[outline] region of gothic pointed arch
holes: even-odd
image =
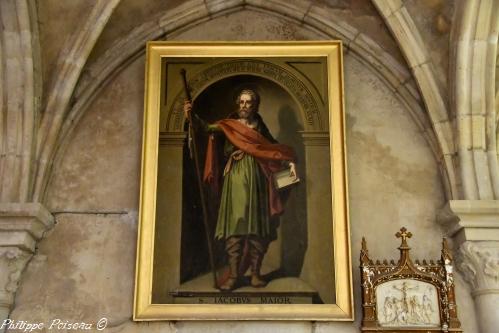
[[[59,159],[63,153],[67,136],[69,136],[88,106],[105,84],[130,63],[144,54],[145,44],[148,40],[172,39],[176,33],[214,19],[219,15],[233,13],[244,10],[257,10],[261,13],[286,19],[305,28],[320,34],[327,38],[341,39],[344,43],[346,52],[362,62],[383,79],[407,108],[415,122],[420,128],[441,168],[447,197],[453,197],[455,185],[455,175],[453,163],[444,153],[449,134],[430,120],[423,106],[415,82],[410,73],[376,42],[344,21],[334,13],[319,9],[305,1],[292,4],[279,0],[264,2],[248,0],[244,1],[214,3],[210,1],[201,4],[196,1],[190,1],[137,27],[128,35],[116,41],[102,57],[85,69],[85,73],[75,88],[73,98],[76,102],[69,111],[58,133],[56,142],[50,143],[55,152],[54,160]],[[38,196],[43,196],[45,187],[37,187]],[[38,177],[49,178],[49,174],[37,174]],[[47,184],[48,179],[42,183]],[[50,160],[50,164],[56,163]]]

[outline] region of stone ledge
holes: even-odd
[[[14,298],[12,294],[0,290],[0,308],[3,307],[9,307],[13,304]]]
[[[37,241],[42,237],[44,232],[50,229],[54,224],[54,218],[50,212],[40,203],[0,203],[0,246],[9,246],[18,247],[24,250],[33,252]]]
[[[450,200],[444,207],[437,216],[437,220],[445,229],[447,236],[451,237],[457,242],[456,247],[467,241],[499,241],[499,200]]]
[[[304,145],[307,146],[329,146],[330,142],[330,139],[329,132],[315,131],[299,131],[302,137]]]

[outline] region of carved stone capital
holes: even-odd
[[[36,243],[43,235],[43,233],[50,229],[54,223],[54,219],[50,212],[42,205],[38,203],[0,203],[0,246],[16,247],[30,252],[34,252]]]
[[[468,241],[499,241],[499,200],[450,200],[439,213],[436,220],[443,226],[446,231],[447,236],[452,237],[456,246]]]
[[[330,142],[330,137],[328,132],[314,131],[300,131],[301,137],[302,135],[303,142],[305,146],[329,146]]]
[[[15,247],[0,247],[0,307],[9,308],[13,304],[14,294],[17,289],[21,274],[24,269],[26,264],[33,254]]]
[[[9,312],[10,312],[21,275],[27,263],[32,256],[35,250],[36,242],[42,238],[43,234],[53,226],[54,222],[54,218],[46,208],[38,203],[0,203],[0,320],[7,318]]]
[[[456,259],[458,269],[462,272],[464,277],[470,284],[473,288],[472,292],[474,296],[485,294],[499,294],[499,241],[483,242],[476,242],[466,241],[459,247]]]

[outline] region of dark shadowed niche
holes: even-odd
[[[262,271],[268,278],[281,277],[296,277],[300,275],[307,246],[307,221],[305,165],[304,146],[301,134],[303,127],[299,106],[288,92],[277,83],[261,77],[250,75],[236,75],[221,80],[214,83],[198,94],[194,101],[193,111],[202,119],[209,123],[225,118],[236,109],[236,97],[243,88],[255,89],[261,96],[259,112],[274,138],[280,143],[287,144],[295,149],[297,156],[297,168],[301,182],[288,193],[284,214],[278,219],[277,240],[272,242],[263,264]],[[184,148],[183,161],[183,192],[180,282],[184,283],[210,272],[207,242],[203,223],[202,212],[194,164],[186,144]],[[216,223],[218,204],[218,199],[211,189],[206,189],[210,219],[209,233],[212,240]],[[222,268],[225,262],[223,246],[220,241],[213,240],[217,268]],[[196,138],[198,143],[201,165],[203,169],[207,140],[207,134],[199,133]],[[220,166],[224,167],[224,161],[220,161]]]

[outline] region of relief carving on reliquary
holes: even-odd
[[[370,259],[365,238],[363,238],[360,259],[361,264],[362,298],[363,317],[361,331],[366,332],[462,332],[460,323],[457,317],[457,311],[455,299],[453,271],[453,259],[445,239],[443,240],[440,260],[417,260],[413,261],[410,257],[410,248],[407,241],[413,234],[402,227],[396,234],[396,238],[401,238],[400,257],[398,261],[392,260],[375,261]]]

